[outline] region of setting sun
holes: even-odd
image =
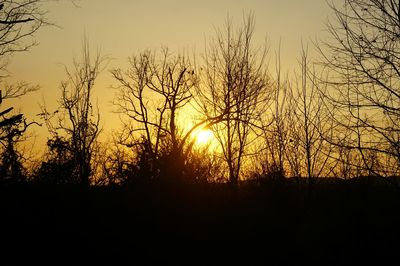
[[[209,144],[214,136],[212,131],[208,129],[201,129],[203,130],[199,130],[195,135],[196,140],[196,144],[199,145],[203,146]]]
[[[247,264],[347,264],[351,261],[372,261],[385,266],[399,260],[400,202],[400,0],[220,0],[216,1],[116,0],[0,0],[0,202],[0,223],[2,244],[0,265],[21,264],[27,257],[34,264],[58,255],[57,260],[80,265],[87,261],[80,255],[90,252],[89,263],[100,261],[155,264],[159,258],[176,263],[193,262],[204,264],[218,260],[227,264],[243,261]]]

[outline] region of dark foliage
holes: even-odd
[[[4,118],[0,123],[0,184],[15,183],[21,182],[27,180],[26,174],[26,170],[23,164],[24,157],[22,153],[17,149],[17,144],[23,140],[23,134],[26,130],[30,124],[27,124],[21,113],[19,114],[9,117],[11,118]],[[7,112],[13,109],[11,108],[6,112],[2,113],[9,113]]]
[[[253,264],[257,262],[279,265],[287,263],[329,264],[338,265],[368,262],[383,264],[393,259],[397,260],[397,240],[400,235],[398,226],[400,201],[398,191],[384,185],[369,185],[357,180],[340,182],[327,180],[316,185],[312,196],[305,198],[296,182],[288,181],[278,183],[271,181],[261,185],[245,184],[235,187],[225,184],[168,183],[157,181],[126,186],[93,187],[88,190],[78,186],[46,186],[40,185],[10,186],[0,192],[0,211],[5,218],[1,220],[1,227],[7,229],[2,239],[7,245],[3,251],[2,263],[8,258],[17,264],[23,257],[10,257],[8,252],[18,245],[19,252],[35,252],[35,256],[29,257],[30,261],[44,262],[51,253],[73,265],[76,260],[117,264],[137,263],[142,264],[168,263],[177,264],[201,264],[236,263]]]
[[[60,137],[56,137],[53,139],[48,140],[47,144],[49,152],[48,159],[41,164],[35,175],[34,181],[42,183],[59,184],[75,184],[79,183],[76,173],[76,160],[73,153],[71,151],[70,142]]]

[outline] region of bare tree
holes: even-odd
[[[396,164],[400,164],[399,144],[400,134],[400,49],[399,45],[400,15],[400,2],[395,0],[344,0],[340,6],[333,3],[330,5],[335,15],[335,21],[327,24],[331,38],[318,47],[324,57],[324,65],[330,72],[329,78],[331,89],[324,95],[335,108],[335,112],[332,116],[340,126],[348,131],[346,142],[339,140],[343,135],[338,135],[334,142],[343,144],[348,148],[358,150],[364,162],[364,167],[374,174],[384,176],[399,174],[391,164],[380,169],[375,169],[368,163],[366,151],[377,151],[377,161],[388,155],[398,159]]]
[[[41,6],[43,0],[5,0],[0,3],[0,68],[3,72],[9,61],[10,56],[17,52],[28,51],[33,46],[37,44],[34,38],[35,33],[44,25],[48,24],[45,17],[46,13]]]
[[[20,143],[26,139],[23,135],[31,124],[39,124],[35,122],[29,122],[19,113],[13,113],[13,106],[0,113],[2,119],[0,122],[0,133],[1,155],[1,166],[0,175],[3,182],[6,179],[16,181],[23,181],[25,178],[25,169],[23,162],[27,159],[24,153],[18,148]],[[39,86],[33,86],[25,82],[18,82],[20,83],[10,85],[6,83],[4,85],[4,94],[0,89],[0,105],[4,99],[19,98],[30,92],[38,90]]]
[[[102,153],[95,153],[99,155],[96,161],[99,162],[100,172],[96,177],[96,185],[116,185],[126,183],[135,173],[135,162],[133,157],[125,147],[114,141],[114,145],[111,147],[105,147]]]
[[[119,85],[117,86],[118,92],[114,102],[118,109],[118,112],[129,118],[128,122],[124,126],[130,141],[135,140],[144,139],[143,145],[145,146],[143,151],[149,154],[149,160],[157,160],[162,154],[167,155],[169,154],[175,156],[174,161],[178,162],[182,159],[183,153],[183,148],[186,138],[182,138],[182,130],[179,129],[177,121],[180,110],[192,99],[192,95],[191,90],[197,81],[197,78],[193,68],[186,56],[182,55],[173,56],[167,48],[163,48],[159,59],[156,52],[145,51],[138,56],[134,56],[129,59],[130,66],[128,70],[124,71],[120,69],[116,69],[111,72],[113,76]]]
[[[70,71],[66,66],[66,80],[61,83],[61,96],[59,102],[59,109],[52,113],[48,112],[44,106],[42,115],[43,115],[50,133],[55,137],[63,136],[69,143],[68,148],[72,155],[75,165],[74,173],[78,182],[85,186],[90,185],[91,167],[93,155],[94,144],[99,134],[99,130],[100,115],[98,109],[93,104],[93,92],[96,79],[101,71],[105,59],[98,53],[92,58],[88,42],[85,37],[83,42],[82,55],[80,61],[74,60],[74,68]]]
[[[291,141],[296,143],[301,150],[303,164],[302,162],[303,175],[308,178],[309,187],[311,187],[315,181],[315,179],[328,174],[327,170],[332,156],[333,146],[325,140],[330,136],[332,128],[332,123],[330,118],[324,109],[325,107],[322,96],[318,92],[326,90],[326,83],[320,82],[314,67],[309,61],[307,51],[304,47],[301,52],[301,57],[299,61],[300,70],[300,74],[296,75],[296,79],[294,83],[291,87],[288,100],[291,107],[290,113],[294,120],[294,126],[291,127],[290,134]]]
[[[3,78],[7,75],[6,70],[10,58],[14,53],[27,50],[36,44],[34,38],[34,34],[38,31],[40,27],[47,23],[45,19],[45,12],[41,9],[40,0],[5,0],[0,3],[0,72],[1,70],[0,77]],[[29,92],[37,90],[38,86],[31,86],[25,82],[21,82],[15,85],[3,84],[4,88],[0,90],[0,104],[3,99],[11,98],[17,98],[24,95]],[[5,117],[4,120],[0,122],[0,127],[21,122],[23,117],[20,114],[9,117]],[[11,108],[1,112],[2,117],[13,109]]]
[[[46,18],[46,11],[42,8],[43,0],[5,0],[0,2],[0,83],[2,88],[0,90],[0,105],[4,99],[18,98],[30,92],[38,90],[39,86],[32,86],[25,82],[21,82],[14,84],[9,84],[2,79],[8,76],[7,67],[10,60],[11,56],[18,52],[28,51],[37,44],[35,39],[35,35],[41,27],[52,24]],[[12,168],[16,169],[15,165],[18,165],[23,158],[22,154],[16,149],[17,145],[22,139],[22,135],[33,122],[27,123],[22,114],[15,114],[10,115],[13,108],[8,108],[0,113],[2,117],[2,121],[0,121],[0,142],[4,144],[3,157],[3,169],[16,174],[15,170],[9,170]]]
[[[237,183],[240,177],[242,163],[247,154],[249,145],[254,141],[252,132],[259,127],[259,117],[263,110],[262,106],[268,102],[267,93],[268,89],[267,85],[268,79],[265,70],[266,49],[260,50],[253,47],[252,40],[254,32],[254,16],[250,14],[244,18],[243,25],[237,30],[228,16],[224,30],[216,30],[216,38],[209,41],[204,58],[204,82],[198,88],[201,111],[211,123],[215,135],[220,143],[229,174],[229,182],[233,184]]]
[[[263,128],[263,139],[266,153],[265,156],[264,174],[274,178],[281,178],[285,176],[286,149],[288,148],[289,134],[288,136],[289,130],[290,116],[289,114],[290,108],[288,100],[288,91],[290,88],[290,84],[288,78],[283,76],[281,72],[280,46],[279,44],[279,49],[276,55],[275,70],[275,79],[272,85],[274,86],[272,103],[269,107],[268,115],[264,115],[263,120],[264,125]]]

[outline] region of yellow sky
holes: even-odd
[[[68,1],[64,0],[46,3],[50,19],[62,28],[50,27],[43,28],[36,37],[40,44],[28,53],[19,54],[14,57],[9,68],[12,74],[12,80],[23,80],[40,85],[43,89],[11,104],[21,109],[28,119],[36,119],[34,115],[40,112],[38,105],[44,97],[50,108],[55,107],[59,92],[59,82],[64,79],[62,64],[70,65],[74,56],[79,56],[82,38],[85,31],[93,49],[101,48],[102,53],[114,59],[108,65],[108,69],[126,66],[127,57],[148,48],[154,49],[164,45],[174,50],[194,51],[201,55],[205,38],[212,35],[215,27],[222,27],[228,13],[236,21],[241,21],[243,12],[253,11],[256,18],[255,42],[261,45],[266,36],[270,40],[271,56],[281,40],[281,56],[284,69],[291,70],[296,63],[302,40],[306,42],[323,34],[324,23],[329,13],[329,8],[324,0],[161,0],[80,0],[78,9]],[[110,86],[113,82],[107,69],[99,77],[96,89],[102,117],[102,123],[105,133],[118,126],[118,120],[111,112],[113,108],[110,103],[114,93]],[[36,132],[44,139],[44,129],[36,128]]]

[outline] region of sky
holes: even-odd
[[[41,85],[41,90],[9,103],[21,110],[29,120],[39,120],[36,116],[40,111],[39,105],[45,101],[50,110],[55,108],[60,95],[59,84],[65,78],[64,65],[70,66],[74,57],[79,57],[81,49],[83,36],[87,35],[93,51],[100,50],[102,54],[110,58],[107,68],[100,74],[95,87],[95,99],[100,107],[103,135],[119,128],[118,116],[113,113],[114,108],[111,103],[115,91],[111,87],[114,82],[108,70],[115,68],[126,68],[127,58],[146,49],[155,49],[166,46],[175,51],[186,51],[193,52],[201,56],[206,39],[213,36],[216,28],[222,28],[228,14],[236,24],[240,23],[245,13],[254,12],[256,23],[254,40],[256,45],[262,45],[267,37],[269,43],[271,61],[281,42],[282,68],[286,71],[293,71],[300,53],[301,43],[309,43],[317,38],[323,38],[325,24],[331,12],[325,0],[158,0],[83,0],[77,1],[78,6],[74,6],[69,0],[48,1],[44,7],[48,12],[48,18],[59,27],[43,27],[35,37],[39,44],[28,52],[15,55],[9,67],[11,75],[10,82],[20,80]],[[38,144],[45,142],[47,137],[45,128],[36,127],[33,131],[38,135]],[[5,103],[2,108],[7,108]]]

